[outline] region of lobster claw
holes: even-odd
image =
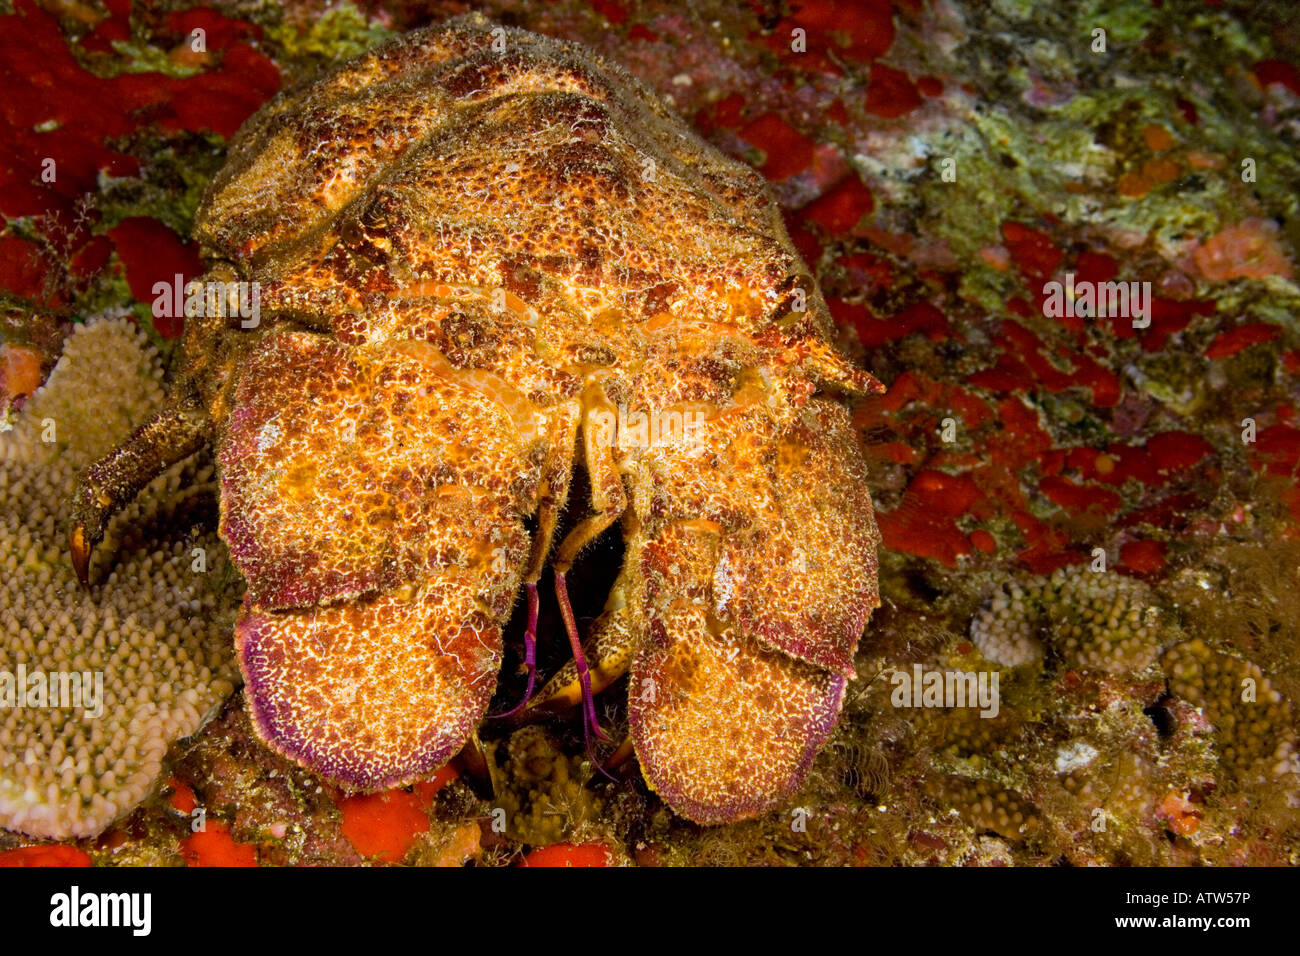
[[[815,399],[807,403],[777,442],[763,413],[740,410],[711,422],[706,455],[684,453],[651,465],[653,487],[646,512],[632,538],[623,572],[638,638],[629,687],[629,716],[634,743],[646,780],[674,809],[701,823],[723,823],[754,816],[788,799],[800,787],[815,756],[834,728],[843,700],[859,636],[878,599],[875,584],[876,547],[879,541],[865,481],[865,468],[844,408]],[[730,494],[710,500],[690,493],[697,473],[706,472]]]
[[[89,590],[89,565],[94,543],[92,535],[88,533],[86,525],[80,521],[73,525],[69,537],[69,551],[72,564],[79,582],[83,590]]]

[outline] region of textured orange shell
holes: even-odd
[[[630,659],[630,727],[646,781],[677,811],[705,823],[755,815],[791,795],[834,725],[876,591],[876,529],[859,449],[842,402],[879,385],[835,352],[827,309],[759,176],[703,143],[644,86],[585,49],[468,17],[398,38],[267,104],[240,132],[196,219],[215,276],[261,283],[261,323],[253,330],[210,318],[189,323],[187,363],[214,420],[221,480],[222,533],[249,585],[236,634],[253,723],[269,746],[328,777],[365,790],[406,783],[432,772],[456,752],[485,714],[502,656],[501,636],[536,543],[524,520],[565,500],[575,463],[588,469],[596,507],[622,519],[625,563],[594,640]],[[611,433],[609,422],[643,413],[671,421],[690,412],[698,426],[690,441]]]

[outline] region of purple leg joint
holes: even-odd
[[[590,742],[592,731],[601,741],[610,739],[600,730],[595,711],[590,672],[579,638],[576,623],[567,591],[564,572],[556,571],[555,576],[556,591],[578,673],[583,699],[584,735],[590,749]]]
[[[513,709],[493,716],[499,718],[510,717],[521,711],[528,703],[534,691],[536,675],[536,637],[539,609],[539,597],[537,583],[528,581],[525,585],[527,591],[528,611],[528,623],[524,637],[525,651],[524,663],[528,673],[526,688],[522,699]]]

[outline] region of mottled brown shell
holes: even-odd
[[[856,644],[876,599],[876,532],[861,458],[841,400],[877,385],[835,352],[827,309],[759,176],[700,141],[651,91],[585,49],[469,17],[396,39],[275,100],[242,129],[197,216],[197,232],[217,276],[261,283],[260,325],[204,318],[188,326],[189,382],[211,415],[222,471],[222,533],[250,586],[236,634],[254,723],[270,746],[339,781],[370,789],[413,780],[451,757],[484,714],[501,656],[501,631],[519,588],[551,550],[546,515],[564,504],[575,459],[588,469],[594,494],[584,534],[623,520],[625,566],[593,638],[599,656],[631,661],[631,730],[647,781],[681,812],[707,823],[749,816],[790,795],[835,724]],[[629,441],[600,427],[635,414],[699,416],[693,441]],[[572,533],[556,554],[563,565],[582,544]],[[541,531],[530,536],[523,519],[541,514]]]

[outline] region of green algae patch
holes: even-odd
[[[363,12],[351,3],[345,2],[330,9],[304,27],[288,20],[266,28],[265,41],[277,60],[310,61],[319,65],[356,56],[377,44],[398,34],[368,20]]]

